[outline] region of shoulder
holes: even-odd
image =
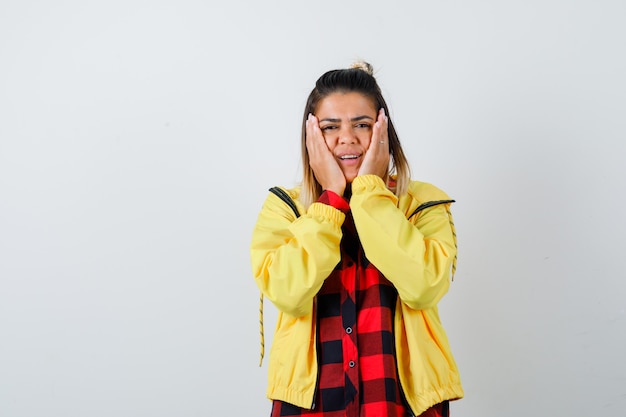
[[[447,193],[435,186],[429,183],[414,180],[410,182],[407,193],[407,197],[412,200],[420,204],[428,202],[435,201],[452,200]]]
[[[272,195],[276,196],[275,188],[276,189],[278,189],[287,194],[290,198],[294,200],[298,200],[300,196],[300,194],[301,188],[298,186],[290,188],[282,186],[275,186],[268,189],[270,195],[270,199]]]
[[[420,181],[412,180],[409,184],[407,192],[399,197],[398,208],[409,218],[419,211],[435,206],[452,203],[454,201],[444,191],[429,183]]]
[[[274,213],[293,220],[305,211],[299,200],[300,191],[300,187],[288,188],[280,186],[275,186],[268,189],[268,195],[263,206],[262,212],[270,213]]]

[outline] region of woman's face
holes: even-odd
[[[348,183],[352,182],[357,175],[366,152],[370,145],[374,123],[377,121],[378,112],[372,100],[360,93],[354,92],[336,93],[331,94],[319,102],[315,115],[319,121],[319,126],[329,149],[336,159]]]

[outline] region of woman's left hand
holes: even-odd
[[[372,174],[377,175],[384,180],[388,174],[390,155],[389,151],[388,128],[388,119],[382,107],[378,114],[377,120],[374,125],[370,144],[365,154],[363,162],[359,169],[358,175],[363,175]]]

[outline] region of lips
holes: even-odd
[[[335,154],[337,158],[342,161],[351,161],[358,160],[363,154],[363,150],[355,148],[349,148],[347,147],[340,150],[335,148]]]
[[[361,156],[358,154],[346,154],[344,155],[340,155],[339,158],[341,160],[350,160],[357,159]]]

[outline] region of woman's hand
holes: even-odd
[[[374,125],[370,144],[365,154],[364,159],[359,169],[358,175],[363,175],[372,174],[380,176],[384,181],[388,173],[390,157],[389,149],[388,128],[388,118],[385,113],[383,107],[379,111],[377,120]]]
[[[310,165],[314,173],[315,177],[324,190],[331,190],[342,197],[346,187],[346,179],[337,161],[327,145],[322,132],[319,126],[319,121],[314,115],[310,114],[306,122],[306,144]]]

